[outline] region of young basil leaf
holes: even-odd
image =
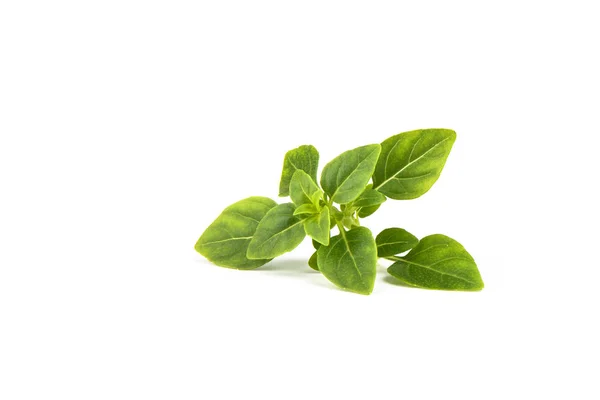
[[[435,234],[423,238],[416,247],[405,256],[394,258],[398,260],[388,268],[388,273],[409,285],[423,288],[443,290],[476,291],[483,289],[484,284],[474,260],[461,244],[445,235]]]
[[[352,202],[353,207],[360,208],[366,208],[376,206],[378,206],[384,202],[386,198],[383,194],[376,190],[372,189],[365,189],[357,199]]]
[[[319,212],[316,207],[312,204],[303,204],[295,208],[293,215],[312,214],[316,214]]]
[[[249,260],[246,256],[248,246],[260,222],[270,209],[276,207],[277,202],[265,197],[250,197],[233,204],[224,209],[222,213],[216,218],[200,237],[195,246],[195,250],[215,264],[223,267],[239,269],[253,269],[261,266],[270,261],[270,257]]]
[[[323,192],[319,189],[318,191],[314,192],[312,197],[311,200],[312,204],[314,204],[319,210],[322,208],[322,204],[321,203],[323,199]]]
[[[374,170],[382,147],[378,144],[373,144],[356,148],[345,152],[335,158],[324,167],[321,177],[321,186],[334,202],[341,204],[349,203],[357,198],[363,191],[367,185]]]
[[[374,188],[390,198],[399,200],[416,198],[427,192],[439,177],[456,137],[456,133],[452,130],[446,129],[423,129],[398,134],[387,139],[382,144],[382,151],[373,176]]]
[[[343,226],[349,229],[351,229],[355,227],[359,227],[360,225],[359,221],[353,216],[351,215],[345,215],[341,222]]]
[[[342,221],[345,215],[343,215],[345,214],[334,207],[330,210],[332,211],[331,214],[333,226],[331,226],[331,227],[335,226],[336,221]]]
[[[318,267],[325,277],[339,287],[354,292],[362,294],[370,294],[374,286],[376,272],[377,252],[375,241],[369,229],[362,227],[358,227],[342,233],[331,238],[329,246],[321,246],[317,252]]]
[[[363,207],[358,210],[358,213],[357,213],[360,218],[365,218],[371,215],[379,209],[380,205],[376,205],[376,206],[367,207]]]
[[[312,201],[317,195],[319,199],[321,191],[314,181],[307,173],[302,170],[297,170],[294,174],[289,185],[290,197],[296,206],[300,206],[306,204],[316,205]]]
[[[304,226],[306,234],[313,238],[316,241],[326,246],[329,244],[330,236],[330,218],[329,209],[326,207],[321,210],[320,213],[309,218],[304,221]]]
[[[405,230],[400,228],[388,228],[379,233],[376,238],[378,257],[387,257],[396,255],[408,251],[417,245],[419,241],[416,237]]]
[[[259,259],[274,258],[292,250],[298,246],[305,237],[305,233],[303,225],[303,220],[298,217],[293,215],[295,208],[292,203],[284,203],[277,206],[268,211],[257,227],[253,237],[248,246],[247,255],[248,259]]]
[[[279,196],[283,197],[289,195],[289,185],[294,173],[298,170],[304,170],[316,183],[319,157],[319,153],[315,147],[311,145],[303,145],[295,149],[288,151],[285,156],[279,189]]]
[[[315,251],[310,258],[308,262],[308,265],[314,270],[319,271],[317,260],[317,252]]]

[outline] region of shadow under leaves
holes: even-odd
[[[318,274],[319,272],[314,270],[308,266],[308,259],[282,259],[278,260],[274,260],[263,266],[251,271],[272,271],[288,273],[299,274]]]

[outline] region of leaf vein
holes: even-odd
[[[453,274],[446,272],[444,272],[431,268],[428,266],[418,263],[406,260],[407,259],[402,259],[401,262],[405,262],[405,263],[417,266],[425,269],[430,270],[441,275],[443,275],[450,276],[468,283],[476,283],[463,277]]]
[[[238,215],[238,216],[252,220],[258,223],[261,221],[257,220],[256,219],[246,215],[240,213],[236,211],[229,210],[230,215],[231,214]]]
[[[241,237],[231,238],[220,240],[209,242],[203,243],[200,245],[208,245],[213,244],[222,243],[230,241],[239,240],[243,240],[252,239],[252,236],[247,236],[249,237]]]
[[[378,150],[376,149],[375,149],[365,156],[363,159],[351,173],[347,175],[345,179],[343,180],[341,184],[338,184],[336,189],[332,196],[331,195],[332,199],[335,197],[339,190],[350,178],[356,171],[360,169],[363,164],[368,161],[370,156],[375,152]],[[337,179],[336,177],[336,181],[337,183]],[[339,171],[341,168],[338,171],[339,174]]]
[[[409,167],[419,160],[424,157],[430,152],[440,145],[446,141],[450,139],[450,137],[447,137],[436,144],[421,155],[415,159],[416,160],[411,161],[403,167],[391,177],[386,179],[386,180],[376,187],[373,189],[378,189],[380,188],[396,177]],[[387,166],[388,165],[384,165],[384,172],[387,167]],[[387,177],[386,173],[383,175]],[[387,158],[386,160],[386,164],[387,164]],[[389,158],[389,153],[388,156]]]

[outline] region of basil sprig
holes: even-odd
[[[406,230],[394,227],[383,230],[375,239],[369,229],[361,225],[360,219],[375,213],[387,199],[405,200],[417,198],[426,193],[438,179],[456,138],[456,133],[448,129],[421,129],[395,135],[378,144],[371,144],[346,151],[324,166],[319,182],[317,176],[319,153],[313,145],[304,145],[286,152],[279,188],[279,196],[290,196],[291,202],[280,204],[266,197],[251,197],[232,204],[207,228],[196,243],[195,249],[206,258],[219,266],[238,269],[254,269],[297,247],[309,235],[316,250],[308,261],[308,265],[340,288],[360,294],[370,294],[374,286],[378,258],[393,261],[387,272],[408,286],[442,290],[479,291],[484,285],[474,259],[460,243],[444,235],[438,234],[427,236],[420,240]],[[333,237],[330,233],[331,228],[338,231]]]

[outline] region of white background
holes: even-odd
[[[594,1],[415,2],[249,1],[6,1],[0,7],[0,399],[414,399],[599,398],[598,259],[598,161],[600,93],[599,26]],[[454,293],[413,289],[390,284],[383,264],[371,297],[342,292],[305,264],[313,249],[308,240],[293,252],[253,272],[229,270],[211,265],[192,249],[196,239],[225,206],[253,194],[276,198],[284,152],[301,144],[314,144],[321,153],[321,166],[344,150],[381,141],[397,132],[428,127],[447,127],[459,135],[440,179],[428,194],[414,201],[390,201],[363,223],[376,233],[389,226],[403,227],[420,237],[441,232],[459,240],[476,259],[487,287],[480,293]]]

